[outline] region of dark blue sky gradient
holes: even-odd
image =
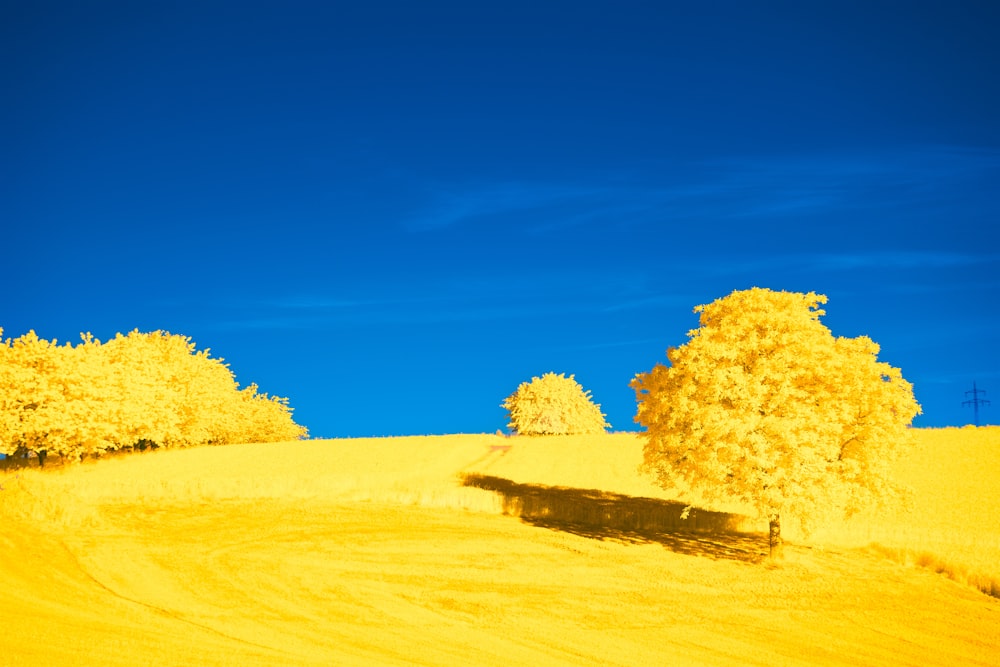
[[[883,346],[880,358],[903,369],[923,406],[922,427],[971,423],[974,414],[961,404],[973,381],[1000,399],[1000,214],[1000,2],[713,2],[19,3],[6,8],[0,24],[0,206],[3,289],[0,316],[5,338],[35,329],[41,337],[75,341],[83,330],[103,339],[134,328],[182,333],[229,362],[239,381],[291,399],[297,419],[319,437],[492,431],[505,425],[500,402],[523,381],[550,371],[574,374],[602,405],[615,430],[633,430],[634,396],[627,382],[659,361],[698,324],[691,308],[751,285],[828,294],[826,323],[837,336],[869,335]],[[997,423],[1000,404],[982,409],[981,421]]]

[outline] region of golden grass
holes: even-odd
[[[665,490],[638,472],[643,443],[636,433],[577,436],[511,437],[478,434],[443,436],[301,441],[154,451],[41,471],[32,469],[8,470],[0,479],[6,491],[3,509],[42,522],[72,523],[93,522],[98,508],[110,503],[203,503],[231,499],[265,498],[325,502],[371,502],[501,512],[503,503],[497,494],[462,484],[462,475],[483,474],[518,483],[601,491],[626,496],[684,502],[723,512],[750,513],[738,503],[708,503],[693,492],[680,488]],[[901,562],[925,566],[991,593],[1000,579],[1000,487],[991,472],[1000,453],[1000,427],[916,429],[916,448],[898,464],[897,476],[912,492],[906,506],[886,514],[861,516],[820,526],[807,536],[786,524],[786,538],[817,546],[873,546]],[[763,522],[743,522],[745,530],[766,530]]]
[[[790,521],[783,527],[787,539],[818,547],[860,547],[871,545],[901,563],[913,564],[933,570],[995,596],[1000,584],[1000,484],[994,472],[1000,457],[1000,427],[915,429],[916,445],[913,451],[899,462],[895,476],[910,490],[905,505],[889,513],[859,515],[845,521],[835,520],[816,527],[809,535],[804,534]],[[509,454],[484,468],[489,474],[518,482],[601,490],[633,496],[671,500],[682,499],[701,507],[736,513],[750,513],[750,509],[737,503],[708,503],[696,493],[679,487],[666,491],[636,472],[642,457],[642,440],[637,434],[616,434],[603,436],[572,436],[537,438],[515,438]],[[745,528],[766,531],[764,522],[750,523]]]
[[[918,448],[900,465],[899,474],[915,491],[909,509],[822,527],[808,540],[797,538],[784,565],[759,567],[767,539],[650,528],[635,511],[680,512],[679,490],[663,490],[637,473],[642,443],[635,434],[538,438],[485,435],[306,441],[159,451],[47,469],[23,469],[0,472],[0,573],[9,596],[0,600],[0,655],[14,664],[663,664],[999,664],[998,602],[930,573],[937,572],[996,597],[1000,543],[1000,495],[992,480],[1000,428],[918,430]],[[463,484],[470,476],[498,483],[508,495]],[[739,506],[699,507],[737,513]],[[498,516],[506,510],[524,521]]]
[[[1000,486],[995,473],[1000,454],[1000,427],[917,429],[915,450],[898,463],[897,476],[912,492],[906,504],[884,515],[861,515],[839,525],[831,526],[813,539],[825,539],[841,544],[872,544],[879,550],[904,563],[926,567],[959,582],[971,585],[988,594],[1000,597],[1000,501]]]
[[[496,511],[500,502],[491,494],[462,486],[456,472],[467,462],[483,457],[484,444],[497,436],[457,435],[441,437],[413,437],[302,441],[159,450],[50,468],[9,470],[2,478],[11,495],[18,494],[19,502],[4,503],[7,509],[43,522],[70,523],[92,519],[97,508],[110,504],[204,503],[240,499],[273,499],[327,502],[385,502]]]

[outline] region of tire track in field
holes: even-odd
[[[160,605],[123,594],[91,572],[84,566],[74,552],[64,541],[60,540],[59,545],[71,560],[79,572],[97,587],[117,599],[146,609],[160,615],[211,633],[230,641],[260,649],[279,655],[290,656],[287,652],[278,647],[257,643],[222,631],[210,625],[192,620],[184,615]]]
[[[471,470],[488,470],[498,461],[506,456],[514,445],[507,443],[505,444],[497,444],[487,445],[487,450],[481,456],[463,466],[455,473],[459,475]]]

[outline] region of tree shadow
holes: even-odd
[[[17,470],[27,468],[37,468],[41,467],[38,458],[34,453],[30,456],[26,453],[17,452],[16,454],[8,455],[4,458],[0,459],[0,470]]]
[[[516,483],[508,479],[478,474],[467,474],[462,477],[463,485],[496,492],[501,496],[504,514],[517,517],[529,524],[594,539],[634,544],[657,543],[676,553],[756,563],[764,560],[768,553],[768,534],[748,529],[752,522],[751,517],[690,507],[682,502],[630,496],[595,490]]]

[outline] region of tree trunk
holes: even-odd
[[[769,552],[771,560],[781,560],[783,557],[783,543],[780,532],[780,517],[777,513],[769,517]]]

